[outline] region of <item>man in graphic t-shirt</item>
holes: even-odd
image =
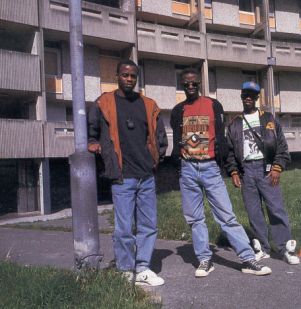
[[[241,96],[243,107],[243,114],[235,118],[229,126],[227,136],[229,147],[229,153],[226,166],[229,174],[235,187],[241,188],[244,204],[248,214],[251,227],[256,238],[253,239],[253,246],[255,250],[257,260],[270,257],[270,245],[268,239],[268,228],[262,207],[262,199],[265,203],[267,208],[271,230],[271,235],[279,253],[288,264],[299,264],[299,258],[295,255],[296,241],[291,239],[291,235],[288,217],[284,207],[279,182],[281,172],[290,158],[286,141],[280,125],[274,118],[271,113],[260,111],[256,108],[255,104],[259,96],[260,90],[259,85],[253,82],[245,82],[242,87]]]
[[[182,199],[182,206],[185,219],[192,229],[192,238],[195,255],[199,261],[199,266],[195,273],[195,277],[204,277],[214,270],[209,242],[208,230],[205,222],[204,193],[207,197],[214,217],[227,237],[231,245],[242,262],[242,272],[257,275],[265,275],[271,273],[271,269],[257,263],[254,252],[249,244],[249,240],[243,228],[237,221],[232,209],[232,205],[219,168],[227,154],[227,145],[224,133],[224,114],[222,106],[218,101],[204,96],[199,96],[199,88],[200,84],[198,72],[194,69],[188,68],[182,72],[181,79],[187,99],[174,107],[171,114],[171,126],[173,130],[173,158],[181,163],[180,184]]]

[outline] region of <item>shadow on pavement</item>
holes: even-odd
[[[165,249],[155,249],[153,253],[151,264],[151,268],[154,272],[159,273],[161,272],[162,268],[162,262],[164,259],[174,253],[173,252],[173,251]]]
[[[182,257],[182,258],[185,263],[192,264],[196,269],[199,265],[199,262],[195,256],[192,244],[186,244],[184,245],[176,248],[177,250],[177,254]],[[209,246],[213,253],[212,260],[212,261],[217,264],[221,265],[237,270],[241,271],[241,263],[236,262],[231,260],[228,260],[222,257],[217,254],[218,251],[215,246]]]

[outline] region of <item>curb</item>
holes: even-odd
[[[27,223],[31,223],[41,221],[49,221],[53,220],[69,218],[72,217],[72,209],[68,208],[53,214],[45,215],[41,215],[25,217],[10,219],[4,220],[0,220],[0,226],[8,225],[10,224]],[[107,210],[112,210],[113,208],[113,204],[109,204],[107,205],[97,206],[97,210],[98,214],[100,214]]]

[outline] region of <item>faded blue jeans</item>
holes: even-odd
[[[195,254],[199,261],[211,259],[212,253],[209,247],[209,238],[204,209],[204,193],[205,193],[210,205],[212,213],[216,222],[218,223],[225,234],[234,250],[242,262],[250,260],[255,258],[254,252],[249,243],[249,240],[243,227],[238,223],[235,215],[232,209],[232,205],[224,182],[221,176],[220,170],[215,160],[196,162],[182,160],[181,165],[180,185],[182,197],[182,204],[184,216],[187,222],[191,226],[192,232],[192,238]]]
[[[132,271],[136,269],[137,273],[148,269],[149,267],[157,236],[157,207],[155,185],[154,177],[150,177],[146,179],[127,178],[123,180],[123,184],[112,184],[112,194],[114,206],[115,222],[115,228],[113,238],[116,263],[117,269],[124,271]],[[134,219],[136,222],[136,234],[133,233],[133,225]]]

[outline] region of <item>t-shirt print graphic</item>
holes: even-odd
[[[184,116],[183,119],[182,148],[182,156],[186,159],[195,159],[199,160],[210,159],[210,157],[208,153],[209,149],[209,116]]]

